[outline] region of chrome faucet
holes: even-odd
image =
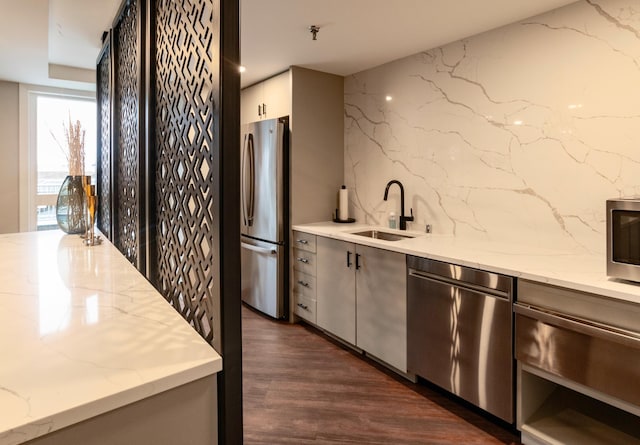
[[[386,186],[383,199],[386,201],[388,198],[388,193],[389,189],[392,184],[396,184],[400,187],[401,201],[401,207],[400,226],[400,230],[406,230],[406,222],[414,220],[412,208],[410,210],[411,216],[404,216],[404,189],[402,184],[397,180],[390,180]]]

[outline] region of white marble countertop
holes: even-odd
[[[509,243],[500,243],[481,240],[463,239],[450,236],[435,235],[422,232],[402,231],[356,223],[344,224],[329,222],[319,222],[310,224],[294,225],[293,229],[308,233],[423,257],[500,273],[539,282],[546,283],[640,304],[640,284],[608,278],[606,274],[606,261],[602,256],[559,251]],[[384,241],[352,234],[369,228],[376,228],[386,231],[415,235],[415,238],[397,241]]]
[[[222,358],[189,325],[149,283],[109,242],[93,247],[85,247],[78,236],[52,231],[1,235],[0,240],[0,445],[17,444],[218,372],[222,369]]]

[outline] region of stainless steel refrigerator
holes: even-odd
[[[243,301],[262,312],[276,318],[286,318],[288,314],[287,308],[288,294],[288,194],[288,118],[279,118],[252,123],[242,127],[241,169],[241,293]]]

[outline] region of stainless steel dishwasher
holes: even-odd
[[[417,257],[407,256],[408,317],[407,362],[409,372],[414,373],[457,395],[471,403],[510,423],[514,423],[514,362],[512,352],[513,325],[512,304],[513,277]]]

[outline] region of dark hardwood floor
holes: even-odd
[[[489,420],[475,410],[461,405],[440,391],[423,384],[414,384],[331,340],[308,325],[277,322],[243,306],[242,318],[243,326],[244,443],[248,445],[257,444],[487,444],[519,444],[519,437],[513,432]]]

